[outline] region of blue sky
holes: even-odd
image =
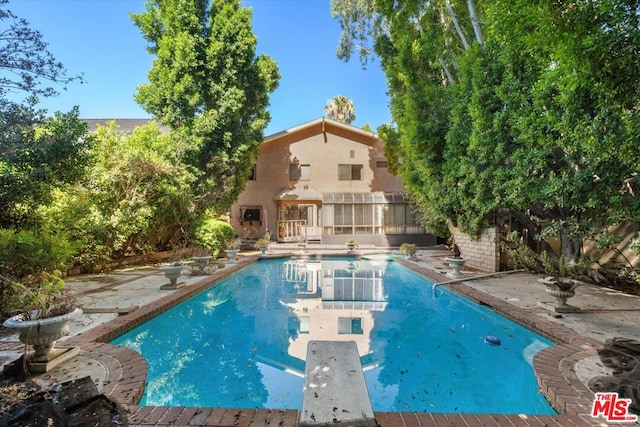
[[[243,0],[243,5],[253,8],[253,29],[258,39],[258,53],[268,54],[277,61],[282,75],[279,88],[270,96],[272,122],[264,134],[268,135],[322,117],[327,100],[337,95],[343,95],[353,100],[356,107],[356,121],[352,124],[360,127],[367,123],[375,130],[379,125],[390,122],[386,82],[378,63],[371,64],[364,71],[356,57],[349,64],[338,60],[335,53],[340,33],[340,26],[330,15],[329,0]],[[86,83],[74,83],[54,98],[43,100],[40,105],[51,113],[55,111],[67,111],[75,105],[79,105],[81,118],[141,118],[150,116],[133,99],[137,86],[146,82],[153,58],[145,49],[146,43],[128,16],[129,12],[139,13],[145,10],[144,0],[11,0],[7,7],[15,14],[28,20],[32,28],[39,30],[56,58],[63,63],[71,75],[83,73]]]

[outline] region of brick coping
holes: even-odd
[[[234,274],[246,266],[256,261],[259,257],[246,257],[236,265],[224,268],[201,280],[127,314],[70,338],[64,344],[80,347],[83,352],[99,360],[107,366],[109,373],[102,392],[129,409],[131,425],[182,426],[202,425],[213,426],[259,426],[271,424],[294,427],[298,425],[299,410],[168,407],[136,406],[145,389],[147,374],[147,362],[141,355],[133,350],[109,344],[108,342],[174,306],[205,290],[214,284]],[[501,315],[515,321],[555,342],[555,346],[543,349],[534,356],[533,367],[539,389],[558,413],[557,415],[416,413],[408,412],[376,412],[374,415],[379,426],[400,427],[443,425],[454,426],[582,426],[607,425],[589,416],[594,395],[577,377],[573,368],[578,361],[597,354],[598,343],[565,326],[556,324],[539,316],[532,316],[532,311],[540,309],[522,309],[462,283],[458,283],[448,288],[478,303],[489,306]],[[400,259],[396,261],[433,281],[444,281],[446,277],[416,264]],[[5,343],[0,347],[7,348],[16,343]]]

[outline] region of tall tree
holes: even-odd
[[[197,190],[200,208],[212,207],[219,212],[226,211],[242,190],[251,170],[252,162],[270,117],[267,111],[269,93],[276,89],[280,75],[276,63],[266,55],[256,56],[255,49],[257,41],[251,29],[251,10],[240,6],[240,0],[148,0],[145,12],[131,17],[149,43],[148,51],[156,57],[148,75],[149,83],[140,86],[135,98],[147,111],[191,141],[193,150],[186,158],[202,171]]]
[[[40,205],[49,201],[52,189],[76,181],[82,177],[88,159],[87,150],[90,141],[82,141],[88,127],[79,120],[77,107],[67,113],[57,113],[52,117],[46,117],[46,111],[36,108],[38,97],[55,96],[57,92],[53,85],[65,85],[76,80],[81,80],[80,76],[70,77],[62,64],[56,61],[39,31],[32,29],[27,21],[18,17],[5,7],[9,0],[0,0],[0,116],[0,228],[33,226],[33,211]],[[9,92],[23,93],[27,100],[21,105],[6,99]]]
[[[53,117],[45,117],[44,112],[28,106],[7,103],[0,111],[0,204],[2,212],[0,216],[0,227],[7,228],[32,226],[33,212],[39,205],[47,203],[50,199],[51,191],[55,188],[78,181],[85,174],[85,167],[90,160],[87,151],[90,142],[82,139],[87,132],[87,125],[80,121],[78,107],[67,113],[56,112]]]
[[[388,79],[395,136],[387,149],[428,226],[443,230],[445,218],[476,235],[498,211],[509,210],[535,232],[534,225],[547,224],[546,230],[562,241],[562,253],[568,261],[579,258],[582,240],[608,223],[640,217],[637,178],[640,167],[640,153],[632,147],[640,136],[640,47],[639,4],[637,0],[579,1],[479,1],[455,2],[447,0],[399,2],[388,0],[354,2],[346,0],[334,0],[345,12],[339,14],[347,41],[351,34],[368,34]]]
[[[339,95],[327,101],[327,102],[324,108],[326,116],[327,117],[342,123],[350,124],[356,119],[355,112],[355,105],[350,99],[341,95]]]
[[[43,80],[63,86],[75,80],[83,81],[81,76],[68,76],[63,64],[57,61],[50,51],[40,32],[32,28],[26,20],[17,16],[3,5],[9,4],[9,0],[0,0],[0,97],[4,98],[8,92],[15,91],[24,92],[32,96],[49,96],[57,94],[55,88],[51,86],[42,87]]]

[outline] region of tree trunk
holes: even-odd
[[[563,224],[561,228],[561,255],[564,259],[565,263],[572,266],[576,264],[576,263],[580,257],[582,250],[582,239],[578,237],[571,237],[569,234],[569,225]]]
[[[473,27],[476,38],[479,44],[484,44],[484,40],[482,32],[480,26],[480,22],[478,18],[473,0],[467,0],[468,7],[470,14]]]
[[[450,16],[452,20],[454,26],[461,40],[463,46],[466,51],[469,47],[469,45],[463,32],[459,24],[456,16],[451,5],[449,0],[446,1],[446,6],[448,13]]]
[[[455,81],[446,64],[442,58],[438,58],[439,62],[444,71],[445,74],[448,80],[451,84],[455,83]]]
[[[546,251],[550,256],[555,256],[554,252],[550,245],[546,241],[542,239],[538,239],[539,235],[538,224],[528,215],[520,211],[514,209],[510,209],[510,215],[513,217],[525,227],[531,239],[539,242],[537,246],[532,248],[530,244],[531,249],[537,252]]]

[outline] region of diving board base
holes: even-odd
[[[305,382],[302,406],[300,413],[299,425],[303,427],[308,426],[341,426],[372,427],[377,425],[374,416],[366,385],[357,347],[354,341],[343,342],[339,341],[310,341],[308,345],[305,370]]]

